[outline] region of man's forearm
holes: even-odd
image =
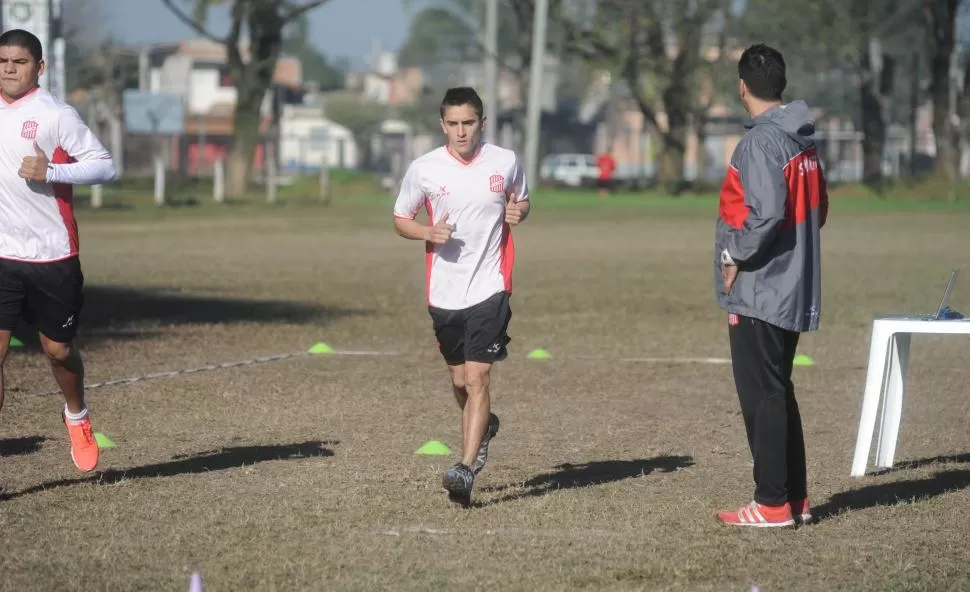
[[[49,164],[47,179],[48,183],[61,183],[75,185],[96,185],[113,181],[117,173],[112,159],[107,158],[103,159],[96,159],[64,164]]]
[[[729,232],[726,243],[723,248],[727,255],[722,252],[722,262],[730,264],[741,264],[759,257],[775,239],[783,220],[767,220],[748,220],[748,226],[742,229],[733,229]]]
[[[415,220],[397,217],[394,217],[394,226],[397,233],[404,238],[412,240],[420,240],[429,241],[430,227],[420,223]]]

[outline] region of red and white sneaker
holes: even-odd
[[[778,506],[769,506],[753,501],[737,510],[719,512],[717,518],[723,523],[727,525],[766,528],[777,527],[789,527],[795,524],[789,504]]]
[[[789,502],[791,512],[796,521],[805,524],[812,522],[813,518],[810,508],[809,500],[806,497],[806,499]]]

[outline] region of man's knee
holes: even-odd
[[[64,343],[45,340],[43,347],[48,358],[51,363],[63,366],[70,364],[76,355],[76,350],[72,343]]]
[[[464,365],[458,365],[454,366],[449,366],[449,370],[453,386],[457,391],[464,391],[467,385],[466,378],[466,374]]]
[[[12,333],[8,331],[0,331],[0,366],[3,365],[7,357],[10,347],[10,342],[12,338]]]
[[[469,392],[481,392],[488,388],[490,377],[490,372],[491,366],[487,364],[477,363],[467,363],[465,369],[465,378],[466,386]]]

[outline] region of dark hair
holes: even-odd
[[[475,90],[470,87],[454,87],[447,90],[441,102],[440,109],[440,114],[443,119],[446,108],[452,106],[471,105],[474,109],[479,119],[483,118],[484,108],[483,101]]]
[[[41,42],[37,36],[23,29],[11,29],[0,35],[0,47],[19,47],[28,51],[38,64],[43,58],[43,52]]]
[[[749,91],[756,97],[763,100],[780,100],[787,84],[786,75],[786,66],[781,52],[764,44],[757,44],[749,47],[741,54],[738,64],[739,79],[743,80]]]

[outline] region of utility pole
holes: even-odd
[[[499,124],[498,85],[497,51],[498,41],[498,0],[485,0],[485,41],[484,46],[485,50],[484,63],[485,85],[485,99],[486,113],[489,119],[485,132],[485,140],[490,143],[495,143]]]
[[[526,153],[525,158],[527,181],[532,184],[537,184],[538,174],[538,158],[541,106],[542,76],[544,70],[546,37],[549,4],[547,0],[535,0],[535,7],[532,37],[530,82],[527,109],[526,134]]]

